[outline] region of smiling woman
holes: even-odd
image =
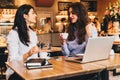
[[[15,15],[14,24],[12,28],[7,36],[7,40],[9,55],[8,61],[15,61],[20,60],[25,61],[30,58],[36,58],[38,57],[37,53],[39,52],[39,48],[37,46],[37,36],[33,29],[31,28],[31,24],[35,24],[36,22],[37,15],[36,14],[34,9],[31,5],[27,4],[24,4],[20,6],[17,10]],[[24,79],[19,79],[19,77],[22,78],[15,73],[9,68],[7,68],[6,75],[7,80],[22,80]]]

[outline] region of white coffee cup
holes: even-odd
[[[45,59],[50,59],[50,53],[46,52],[40,52],[39,55],[40,53],[40,58]]]
[[[113,56],[115,52],[113,51],[115,50],[111,49],[110,56]]]
[[[60,33],[60,35],[63,39],[67,39],[68,35],[68,33]]]

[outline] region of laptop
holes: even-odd
[[[85,53],[81,54],[83,55],[79,54],[75,55],[78,57],[66,57],[65,60],[68,61],[77,62],[81,63],[85,63],[95,61],[101,60],[108,59],[111,51],[114,39],[114,36],[108,36],[104,37],[90,38],[89,37],[88,42],[86,46]]]

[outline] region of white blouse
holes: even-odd
[[[24,45],[20,40],[17,32],[18,31],[12,30],[8,33],[10,34],[7,36],[7,41],[9,53],[9,57],[10,61],[15,60],[23,60],[23,54],[27,53],[32,47],[37,45],[37,37],[35,32],[31,30],[29,30],[29,34],[30,40],[29,46]],[[37,54],[35,54],[30,57],[37,57]]]
[[[27,53],[32,47],[37,45],[37,40],[38,42],[37,37],[37,36],[35,32],[30,29],[29,30],[29,35],[30,41],[29,46],[24,45],[20,40],[18,35],[17,31],[13,30],[10,31],[7,37],[8,50],[9,50],[8,56],[8,60],[12,61],[17,60],[23,60],[23,54]],[[7,80],[12,73],[13,75],[13,71],[9,68],[7,68],[6,74],[6,78]],[[36,54],[34,54],[30,57],[28,58],[34,58],[39,56]]]

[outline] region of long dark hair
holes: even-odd
[[[68,30],[69,36],[68,37],[68,41],[70,41],[74,40],[77,36],[78,40],[78,42],[77,40],[78,44],[80,44],[85,41],[86,29],[85,28],[89,21],[88,14],[87,10],[86,9],[82,3],[78,2],[75,3],[72,3],[68,8],[68,15],[69,25]],[[69,7],[70,8],[72,8],[72,13],[77,15],[78,19],[76,23],[72,23],[70,19]],[[77,35],[74,34],[75,32],[76,34]]]
[[[25,4],[23,5],[21,5],[17,10],[14,21],[14,24],[12,28],[13,30],[17,30],[18,31],[18,35],[20,39],[20,40],[24,45],[29,46],[28,43],[30,42],[29,38],[27,25],[24,17],[23,16],[25,13],[27,15],[30,10],[30,9],[34,9],[31,5]]]

